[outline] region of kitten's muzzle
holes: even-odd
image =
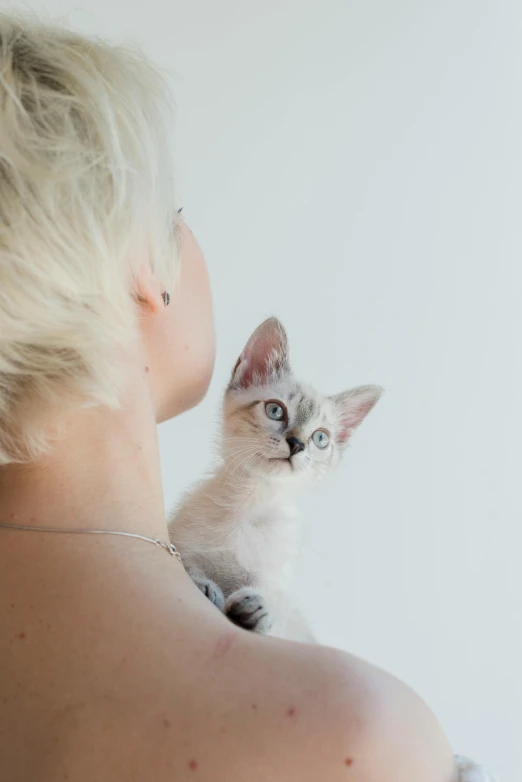
[[[290,450],[290,457],[291,457],[305,450],[305,444],[301,440],[294,436],[288,436],[286,440]]]

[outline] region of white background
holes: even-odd
[[[522,502],[519,489],[522,440],[521,385],[522,5],[516,0],[209,0],[109,0],[45,0],[46,11],[87,32],[138,39],[157,62],[168,68],[179,111],[175,138],[179,196],[186,217],[206,251],[215,294],[218,347],[217,375],[205,404],[180,420],[161,427],[166,500],[172,505],[182,488],[198,477],[209,462],[210,439],[223,386],[248,333],[268,314],[278,314],[288,327],[297,372],[327,393],[370,381],[384,385],[387,394],[359,432],[338,476],[302,504],[308,535],[296,586],[301,604],[321,639],[368,658],[410,683],[434,708],[456,749],[482,760],[509,782],[522,777]]]

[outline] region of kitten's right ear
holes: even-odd
[[[230,381],[229,388],[247,388],[255,384],[264,384],[272,376],[279,373],[288,367],[288,342],[285,330],[281,323],[275,318],[269,318],[256,329],[248,341],[236,364]]]

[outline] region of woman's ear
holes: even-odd
[[[164,310],[165,306],[165,302],[163,296],[163,289],[161,284],[156,278],[148,265],[143,265],[138,272],[137,283],[137,296],[142,306],[147,307],[152,314],[157,314]]]

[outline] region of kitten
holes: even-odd
[[[298,640],[313,640],[287,593],[300,541],[300,525],[295,506],[295,495],[323,478],[337,466],[353,432],[378,401],[382,390],[375,386],[362,386],[331,397],[322,396],[296,379],[290,367],[287,337],[281,324],[274,317],[260,325],[250,338],[235,366],[225,397],[221,463],[214,474],[188,495],[172,520],[169,529],[170,538],[181,553],[187,571],[206,596],[236,624],[256,632]]]

